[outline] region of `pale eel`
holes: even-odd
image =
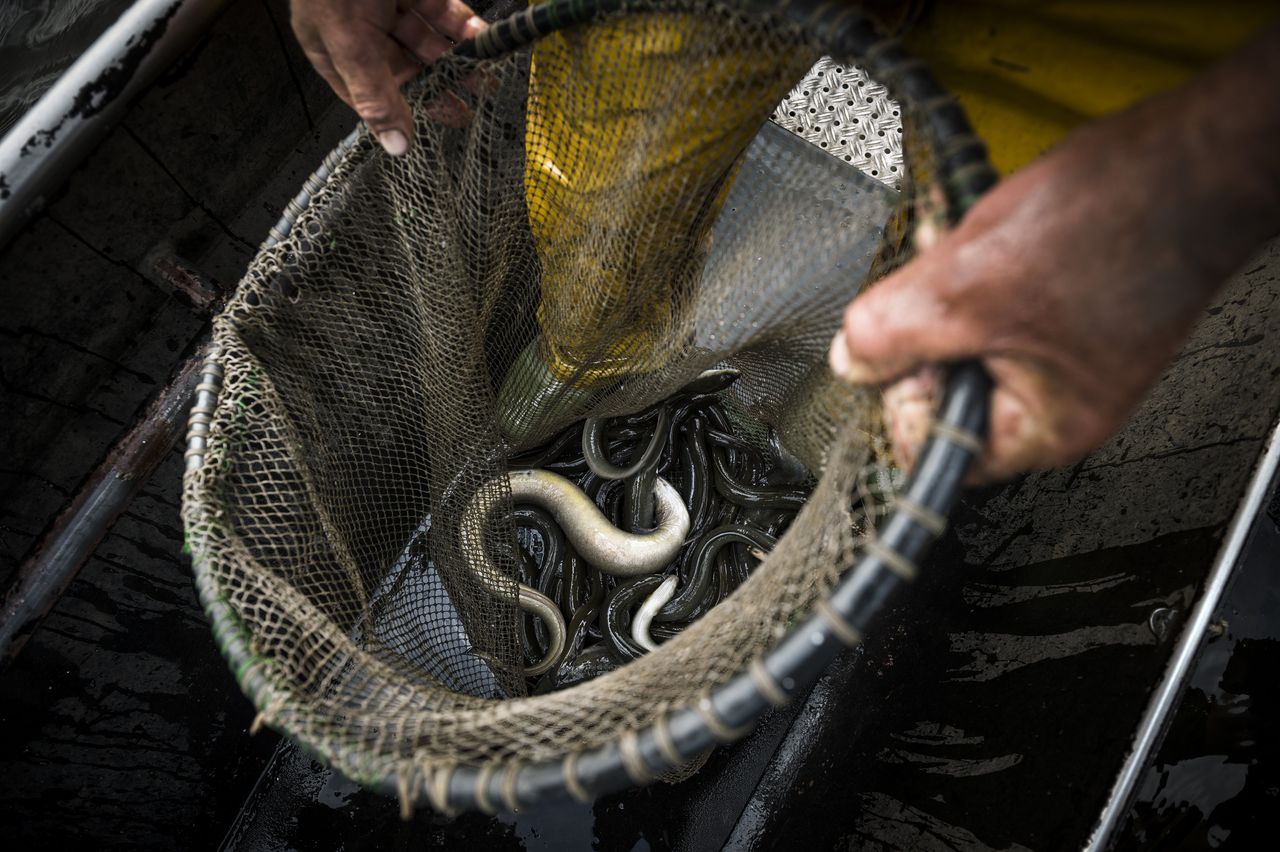
[[[653,640],[650,634],[650,628],[653,620],[657,613],[674,595],[678,580],[677,575],[669,575],[663,581],[659,587],[652,592],[638,610],[632,622],[631,635],[634,642],[650,652],[657,650],[658,646]]]
[[[492,489],[482,489],[470,502],[459,527],[459,542],[474,578],[494,597],[505,602],[514,603],[523,611],[542,619],[548,631],[548,650],[540,661],[523,669],[527,677],[537,677],[549,671],[560,662],[566,647],[566,626],[564,618],[553,600],[525,583],[516,583],[514,596],[510,583],[503,583],[500,579],[503,575],[492,563],[483,545],[485,521],[489,510],[499,502],[500,495]]]
[[[520,470],[507,473],[512,503],[536,505],[550,512],[580,556],[600,570],[618,577],[638,577],[658,571],[674,560],[690,529],[689,514],[675,488],[662,477],[655,481],[656,529],[643,534],[629,533],[615,527],[581,489],[566,478],[544,470]],[[486,521],[491,510],[502,501],[501,489],[486,487],[477,492],[463,513],[458,536],[474,577],[497,599],[516,603],[521,610],[542,618],[548,630],[550,647],[542,660],[524,671],[530,677],[541,675],[557,664],[566,647],[566,625],[562,614],[551,599],[525,584],[517,583],[513,602],[510,585],[500,582],[501,572],[493,565],[483,545]]]
[[[614,526],[585,492],[565,477],[543,470],[519,470],[508,473],[512,503],[537,505],[551,513],[580,557],[603,572],[619,577],[636,577],[655,572],[665,567],[674,560],[690,529],[689,514],[677,490],[661,476],[655,480],[655,529],[644,533],[628,533]]]
[[[566,646],[566,629],[563,616],[552,600],[538,591],[523,584],[518,584],[518,593],[517,604],[520,609],[537,616],[542,619],[548,630],[549,638],[547,654],[537,663],[524,669],[526,676],[535,677],[542,675],[558,664]]]

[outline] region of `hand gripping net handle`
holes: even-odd
[[[970,464],[983,449],[992,381],[979,362],[951,364],[936,421],[903,493],[858,562],[845,573],[828,598],[774,647],[717,690],[706,692],[697,705],[674,709],[646,728],[625,732],[603,747],[527,764],[514,762],[502,767],[457,765],[427,777],[410,767],[384,775],[377,784],[386,793],[399,796],[406,807],[425,800],[442,811],[522,809],[572,797],[583,801],[645,783],[685,766],[710,748],[745,737],[763,713],[805,691],[843,648],[855,645],[898,588],[913,578],[936,538],[942,534]],[[844,3],[815,0],[747,0],[746,5],[782,12],[801,23],[837,56],[853,57],[897,98],[911,104],[936,158],[938,178],[946,193],[948,219],[954,225],[997,179],[981,141],[975,137],[961,108],[924,67],[894,41],[883,39],[870,21]],[[641,4],[625,4],[619,0],[549,0],[489,26],[476,40],[458,45],[455,54],[491,59],[526,45],[551,32]],[[216,351],[207,363],[189,433],[188,466],[200,466],[204,450],[207,410],[216,402],[222,372]],[[241,673],[246,691],[252,694],[254,656],[242,636],[218,636],[232,669]],[[277,240],[288,231],[314,191],[311,181],[271,233]],[[225,620],[216,616],[226,604],[200,589],[217,633]],[[351,143],[349,138],[326,161],[325,171]]]

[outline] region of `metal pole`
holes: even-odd
[[[90,152],[120,117],[130,101],[192,44],[228,0],[139,0],[122,15],[59,79],[0,140],[0,248],[4,247],[30,217],[44,207],[47,197]]]
[[[1142,773],[1161,740],[1180,696],[1204,645],[1210,622],[1222,601],[1229,583],[1240,563],[1254,520],[1262,510],[1271,482],[1280,470],[1280,423],[1277,423],[1262,451],[1260,460],[1234,516],[1199,600],[1192,611],[1159,685],[1151,697],[1134,737],[1131,749],[1114,783],[1093,830],[1084,847],[1087,852],[1100,852],[1110,847],[1127,814]]]
[[[206,331],[187,359],[180,364],[168,385],[156,393],[134,426],[114,444],[103,461],[84,482],[69,505],[56,518],[12,578],[0,604],[0,670],[7,667],[60,598],[156,468],[185,432],[186,416],[191,407],[203,365],[211,348],[210,332]],[[190,300],[197,313],[206,316],[220,309],[228,295],[215,284],[169,252],[154,252],[145,265],[151,279]]]

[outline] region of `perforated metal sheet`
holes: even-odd
[[[898,190],[903,174],[902,129],[898,102],[888,97],[885,87],[869,79],[860,67],[838,64],[828,56],[816,63],[802,81],[779,105],[772,118],[775,123],[837,157],[856,166],[867,175]]]
[[[896,194],[843,161],[832,158],[778,126],[767,122],[748,148],[740,172],[717,219],[694,312],[702,319],[694,344],[709,349],[719,346],[736,351],[744,347],[757,321],[786,322],[785,316],[805,317],[806,332],[828,337],[835,333],[842,307],[855,295],[881,243],[883,226],[897,203]],[[829,317],[832,326],[818,327],[812,317]],[[735,292],[733,300],[709,297],[724,292]]]

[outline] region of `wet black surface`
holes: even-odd
[[[1163,743],[1142,779],[1128,819],[1118,837],[1116,849],[1256,849],[1273,824],[1275,810],[1280,800],[1280,608],[1280,478],[1272,486],[1271,503],[1257,519],[1233,584],[1215,617],[1214,635],[1209,636]]]
[[[233,283],[279,211],[352,120],[328,108],[334,100],[316,77],[290,77],[306,63],[295,43],[276,31],[288,21],[284,0],[238,0],[184,59],[138,100],[123,120],[30,225],[0,252],[0,580],[7,580],[43,530],[127,428],[207,322],[150,273],[146,259],[155,252],[178,255],[217,282]],[[0,829],[8,845],[30,848],[212,848],[224,835],[274,747],[274,735],[247,736],[253,710],[232,681],[195,599],[178,516],[182,452],[174,451],[157,471],[10,669],[0,673]],[[50,7],[49,18],[79,10],[85,19],[66,30],[72,39],[25,56],[65,64],[125,4],[112,2],[21,5]]]
[[[182,848],[373,849],[414,847],[668,849],[759,848],[1076,848],[1087,834],[1175,632],[1159,637],[1146,625],[1154,610],[1185,612],[1209,564],[1280,400],[1280,313],[1274,247],[1225,291],[1169,375],[1124,434],[1080,465],[971,498],[923,580],[874,633],[865,651],[848,655],[824,678],[788,733],[781,714],[747,747],[719,753],[689,782],[511,818],[419,816],[402,823],[396,802],[350,785],[288,749],[262,774],[277,739],[246,734],[252,711],[217,654],[192,590],[177,518],[180,463],[176,453],[164,464],[11,670],[0,676],[0,830],[8,843],[29,848]],[[288,35],[284,2],[239,0],[192,55],[150,92],[40,218],[0,258],[0,410],[0,577],[8,573],[205,323],[143,273],[145,257],[159,246],[173,249],[218,281],[232,283],[283,204],[351,122],[310,72]],[[1248,848],[1246,832],[1269,816],[1280,788],[1273,735],[1279,617],[1272,548],[1255,557],[1227,600],[1225,635],[1210,645],[1127,827],[1123,848]]]
[[[1215,552],[1221,530],[1214,527],[1164,536],[1154,541],[1023,567],[996,584],[979,569],[957,566],[943,555],[911,601],[889,617],[895,626],[869,640],[862,689],[840,694],[808,755],[788,771],[793,780],[776,793],[776,804],[753,838],[755,848],[768,848],[768,839],[788,835],[816,848],[1079,848],[1119,768],[1131,730],[1169,651],[1145,626],[1145,616],[1157,606],[1190,602],[1202,566]]]
[[[0,836],[28,848],[206,848],[234,817],[272,747],[272,737],[252,739],[245,734],[254,712],[239,694],[211,640],[192,586],[176,520],[181,453],[172,452],[1,681],[4,698],[0,703]]]

